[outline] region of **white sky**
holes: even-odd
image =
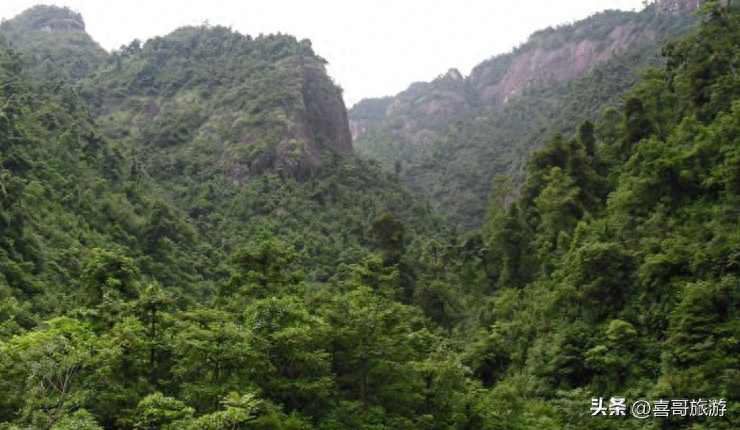
[[[360,0],[209,0],[127,0],[123,1],[79,0],[0,0],[0,17],[9,19],[29,7],[39,3],[65,5],[83,14],[88,33],[106,49],[113,49],[138,37],[143,41],[153,36],[166,34],[180,26],[205,22],[229,26],[242,33],[252,34],[281,32],[312,40],[314,50],[330,62],[329,73],[345,91],[344,96],[348,107],[363,98],[391,95],[403,90],[412,82],[430,80],[454,66],[466,75],[478,63],[496,54],[506,52],[526,39],[532,32],[545,27],[574,21],[605,9],[640,10],[643,0]]]

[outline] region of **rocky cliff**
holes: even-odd
[[[701,4],[703,0],[659,0],[656,4],[656,11],[659,13],[670,13],[674,14],[691,12],[696,10]]]
[[[573,79],[588,73],[598,64],[613,58],[615,54],[628,50],[640,43],[656,39],[655,29],[642,27],[630,21],[617,23],[611,20],[606,20],[595,26],[591,26],[567,32],[550,29],[539,32],[533,35],[524,47],[506,58],[496,57],[477,66],[470,75],[469,82],[479,93],[483,100],[497,104],[507,103],[511,98],[519,96],[528,88],[553,82]],[[501,66],[500,61],[508,63],[505,73],[500,78],[496,75]]]
[[[104,52],[86,32],[83,17],[67,8],[37,6],[2,24],[0,30],[42,74],[57,76],[62,70],[66,78],[76,83],[83,100],[90,105],[107,136],[132,148],[141,156],[142,167],[154,175],[194,174],[212,177],[221,175],[233,182],[240,183],[269,170],[304,181],[325,163],[326,158],[352,154],[352,140],[341,90],[326,73],[325,61],[313,52],[310,41],[279,34],[253,38],[222,27],[201,26],[181,28],[164,37],[156,37],[143,44],[135,41],[111,53]]]
[[[393,101],[393,97],[385,97],[383,98],[376,98],[364,99],[357,103],[351,110],[352,116],[349,121],[349,125],[353,142],[355,141],[372,126],[380,121],[386,116],[386,112],[388,108]]]
[[[322,62],[316,59],[303,56],[287,58],[279,67],[285,70],[286,85],[293,84],[298,90],[293,95],[293,99],[286,103],[290,107],[285,110],[289,119],[279,129],[279,139],[274,152],[264,151],[250,163],[244,163],[236,158],[224,159],[221,165],[232,181],[242,182],[252,175],[261,173],[267,169],[285,172],[299,180],[306,180],[323,165],[325,156],[330,152],[343,156],[352,155],[352,140],[345,106],[340,91],[329,78]],[[259,145],[258,140],[246,143]]]
[[[638,72],[641,68],[661,65],[660,53],[663,42],[686,32],[697,21],[690,12],[696,8],[697,0],[664,0],[650,5],[640,12],[606,11],[568,25],[544,29],[531,35],[525,43],[510,52],[482,61],[466,78],[454,69],[429,82],[414,83],[406,90],[389,99],[383,115],[367,116],[362,113],[363,107],[374,102],[367,99],[350,110],[355,149],[358,153],[378,160],[389,170],[400,165],[402,182],[431,199],[440,210],[448,212],[468,226],[480,225],[485,208],[486,197],[493,175],[507,172],[516,182],[522,179],[522,161],[554,132],[571,132],[578,126],[575,122],[620,102],[625,92],[639,79]]]
[[[455,68],[430,83],[414,83],[405,91],[395,96],[388,107],[385,117],[392,119],[417,115],[452,117],[465,113],[476,107],[505,104],[532,88],[559,82],[572,80],[585,75],[601,64],[619,54],[678,35],[688,19],[687,15],[698,7],[700,0],[660,0],[639,13],[615,11],[607,11],[569,25],[545,29],[532,34],[525,43],[508,53],[495,56],[482,62],[474,68],[468,77],[464,77]],[[350,119],[355,130],[354,136],[355,140],[379,121],[361,121],[351,110]],[[414,128],[414,124],[405,124],[406,129]],[[415,135],[413,130],[408,136]]]

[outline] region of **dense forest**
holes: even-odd
[[[37,6],[0,26],[0,430],[156,430],[314,429],[318,430],[733,429],[740,427],[740,173],[740,6],[727,1],[707,0],[696,13],[694,29],[663,44],[658,67],[645,68],[627,92],[609,95],[615,106],[575,100],[571,117],[582,116],[569,133],[542,131],[519,176],[493,166],[480,228],[461,229],[457,221],[435,211],[437,204],[403,186],[404,165],[390,173],[378,162],[353,154],[342,96],[308,41],[281,34],[253,38],[219,26],[188,27],[108,53],[87,36],[81,16],[69,9]],[[643,399],[723,399],[727,411],[699,416],[636,417],[593,415],[592,398]],[[366,103],[358,114],[369,121],[390,107],[390,99]],[[613,80],[588,75],[593,89]],[[598,73],[621,73],[607,64]]]
[[[429,83],[416,83],[393,98],[363,100],[350,110],[350,120],[363,125],[355,143],[355,150],[362,156],[378,160],[387,171],[398,171],[402,182],[420,195],[426,196],[437,211],[444,213],[467,229],[482,227],[485,217],[485,203],[492,181],[497,174],[506,174],[519,186],[523,183],[526,160],[533,150],[542,146],[543,137],[559,132],[566,134],[575,132],[580,122],[587,119],[595,122],[606,107],[620,107],[626,93],[639,79],[639,70],[662,66],[661,46],[668,41],[686,33],[695,25],[696,18],[690,10],[692,0],[681,0],[687,9],[672,14],[662,11],[659,3],[653,2],[639,12],[610,10],[599,13],[580,21],[536,32],[524,43],[509,53],[498,55],[477,65],[466,79],[454,69]]]

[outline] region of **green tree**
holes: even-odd
[[[297,296],[284,296],[253,301],[244,312],[247,326],[260,340],[256,345],[263,349],[259,352],[269,363],[265,371],[254,376],[264,397],[282,405],[287,412],[297,411],[314,416],[324,407],[330,397],[333,383],[329,350],[329,326],[320,318],[310,313],[306,306]]]
[[[65,317],[57,317],[46,322],[45,327],[13,339],[7,346],[6,352],[21,365],[4,376],[13,380],[19,392],[24,393],[19,420],[35,428],[50,429],[57,425],[64,425],[76,419],[84,420],[83,415],[71,416],[74,411],[92,401],[94,394],[93,389],[97,384],[95,371],[106,358],[99,353],[105,350],[88,325],[77,320]]]
[[[424,326],[419,312],[413,308],[379,296],[368,288],[364,287],[334,297],[323,314],[332,331],[332,362],[338,388],[351,400],[358,401],[363,409],[375,406],[409,416],[422,400],[420,396],[418,374],[413,370],[412,361],[420,358],[432,339]]]
[[[51,427],[50,430],[103,430],[103,427],[100,426],[92,415],[84,409],[80,409],[62,418]]]
[[[175,430],[181,428],[183,421],[191,421],[193,417],[194,412],[193,408],[187,406],[182,402],[174,398],[166,396],[158,392],[149,395],[141,399],[135,409],[132,417],[134,430]]]
[[[139,312],[139,317],[146,330],[146,339],[148,352],[147,369],[149,383],[152,387],[159,388],[161,379],[169,374],[167,370],[170,353],[167,344],[167,331],[172,325],[172,319],[169,312],[175,301],[172,296],[161,287],[157,282],[149,284],[141,293],[137,305]]]
[[[289,287],[294,286],[304,278],[297,264],[299,255],[294,248],[282,242],[266,237],[253,242],[246,246],[236,251],[232,259],[234,272],[221,294],[225,296],[234,294],[252,296],[260,298],[286,291]]]
[[[585,150],[587,155],[591,157],[595,156],[596,146],[595,126],[592,122],[587,120],[580,124],[578,131],[578,140]]]
[[[390,265],[398,264],[405,252],[404,234],[406,230],[403,224],[389,212],[385,211],[376,217],[372,222],[369,229],[369,234],[381,252],[385,264]]]
[[[182,314],[173,327],[175,334],[171,339],[173,383],[179,388],[180,397],[199,412],[210,412],[216,410],[220,399],[231,391],[250,388],[249,381],[253,380],[254,375],[267,371],[265,367],[267,363],[261,353],[265,348],[249,329],[238,323],[235,317],[222,311],[202,309],[189,311]]]
[[[622,131],[622,144],[620,147],[620,156],[622,161],[628,159],[632,152],[634,144],[645,138],[649,137],[652,130],[652,125],[647,115],[643,102],[639,97],[631,96],[625,100],[624,113],[624,121]]]
[[[94,305],[100,304],[105,300],[133,300],[137,298],[139,293],[138,279],[139,273],[132,260],[117,253],[94,248],[92,255],[85,264],[82,275],[84,296],[87,303]]]

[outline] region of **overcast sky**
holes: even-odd
[[[137,38],[144,40],[154,36],[167,34],[179,26],[208,22],[228,26],[242,33],[251,34],[281,32],[312,40],[315,51],[330,62],[329,73],[345,90],[344,96],[348,107],[363,98],[395,94],[416,81],[427,81],[455,66],[466,76],[476,64],[493,55],[506,52],[523,41],[535,30],[584,18],[595,12],[607,9],[638,10],[642,8],[642,0],[363,0],[212,0],[208,1],[178,0],[128,0],[124,1],[78,0],[0,0],[0,17],[7,19],[36,4],[66,5],[82,13],[89,33],[104,47],[110,50]]]

